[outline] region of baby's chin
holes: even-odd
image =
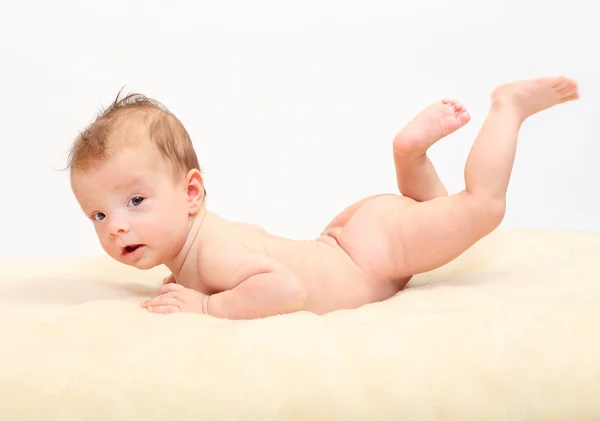
[[[148,270],[153,268],[162,264],[163,263],[149,256],[142,256],[136,259],[129,259],[121,255],[118,256],[112,256],[115,260],[123,264],[142,270]]]
[[[136,268],[142,270],[148,270],[160,265],[162,263],[156,262],[150,262],[149,260],[143,259],[140,261],[128,264],[128,265]]]

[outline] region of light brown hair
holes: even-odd
[[[144,138],[150,140],[164,158],[170,162],[176,174],[185,173],[192,169],[200,170],[199,163],[188,132],[178,118],[163,105],[155,100],[138,93],[131,93],[121,98],[121,90],[111,105],[99,113],[94,121],[80,133],[74,142],[69,153],[67,167],[72,171],[88,169],[117,153],[119,149],[130,144],[135,139]]]

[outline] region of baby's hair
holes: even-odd
[[[78,170],[84,171],[100,163],[114,154],[120,149],[140,139],[149,139],[163,157],[171,163],[175,173],[186,172],[192,169],[200,170],[199,163],[188,132],[178,118],[159,102],[138,93],[131,93],[121,98],[122,88],[114,101],[108,108],[101,110],[94,121],[75,139],[68,157],[68,167],[71,171]]]

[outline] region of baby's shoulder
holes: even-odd
[[[260,227],[254,225],[242,223],[237,223],[228,227],[214,237],[213,241],[198,250],[198,269],[201,277],[206,286],[214,290],[223,290],[233,288],[231,281],[236,271],[241,267],[261,256],[266,256],[265,247],[265,231]]]

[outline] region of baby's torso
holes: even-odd
[[[207,293],[213,293],[232,288],[227,282],[232,273],[244,263],[243,258],[238,259],[236,249],[240,246],[253,253],[268,256],[287,266],[291,270],[303,281],[308,291],[308,298],[304,309],[317,313],[323,313],[342,308],[353,308],[389,297],[391,293],[389,286],[374,279],[360,269],[340,246],[332,236],[323,235],[313,240],[293,240],[272,235],[258,227],[246,224],[236,224],[231,227],[230,236],[236,240],[237,245],[227,241],[220,246],[216,245],[214,249],[202,259],[200,289]]]
[[[352,260],[331,236],[321,236],[314,240],[296,241],[274,237],[266,241],[266,250],[268,255],[283,263],[302,279],[308,290],[308,298],[305,309],[319,314],[341,308],[354,308],[374,300],[374,285],[372,281]]]

